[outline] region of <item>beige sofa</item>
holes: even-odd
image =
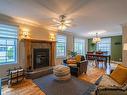
[[[96,95],[127,95],[127,84],[121,85],[115,81],[108,75],[103,75],[101,78],[101,79],[98,86],[97,85]]]
[[[117,66],[110,75],[104,75],[99,79],[101,79],[97,87],[96,94],[97,95],[127,95],[127,68],[126,66],[122,64],[118,64]]]

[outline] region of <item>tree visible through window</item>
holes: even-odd
[[[0,64],[4,64],[17,63],[17,27],[5,25],[1,25],[0,23]]]
[[[56,47],[56,56],[59,57],[65,57],[66,55],[66,36],[62,35],[57,35],[56,40],[57,40]]]

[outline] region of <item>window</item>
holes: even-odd
[[[59,57],[65,57],[66,55],[66,36],[62,35],[57,35],[56,40],[57,40],[56,47],[56,56]]]
[[[4,25],[0,24],[0,64],[4,64],[17,63],[17,42],[18,28],[13,26]]]
[[[75,38],[74,41],[74,51],[78,53],[79,54],[80,54],[84,55],[85,53],[85,40],[83,39]]]
[[[110,55],[111,53],[111,38],[102,38],[100,42],[98,43],[97,44],[97,50],[99,51],[108,52],[106,53]]]

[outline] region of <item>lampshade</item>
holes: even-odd
[[[31,31],[27,28],[23,28],[22,31],[21,38],[24,39],[30,39],[30,32],[28,31]]]
[[[127,44],[126,42],[123,46],[123,50],[127,50]]]
[[[96,38],[93,38],[93,43],[96,43],[101,41],[102,40],[98,37],[94,37]]]
[[[50,39],[51,41],[55,40],[55,34],[51,33],[50,35]]]

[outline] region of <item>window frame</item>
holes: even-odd
[[[56,36],[56,58],[65,58],[67,54],[67,36],[66,35],[58,34]],[[64,55],[61,56],[57,55],[57,43],[64,43]],[[65,41],[63,42],[59,42],[57,37],[61,37],[60,36],[64,37]]]
[[[85,55],[86,49],[86,44],[84,43],[86,43],[85,39],[81,38],[77,38],[78,37],[74,38],[74,48],[74,52],[77,52],[78,54]],[[75,44],[77,43],[82,44],[82,53],[80,53],[76,51],[75,51],[76,49]],[[76,38],[77,40],[82,40],[82,42],[76,42]],[[84,49],[83,50],[83,48],[84,48]]]
[[[101,42],[103,39],[110,39],[110,42],[106,43],[101,43],[102,44],[107,46],[107,44],[110,44],[110,49],[109,47],[110,50],[108,51],[106,51],[108,55],[111,55],[112,51],[111,51],[111,43],[112,45],[111,40],[112,40],[111,37],[107,37],[105,38],[101,38]],[[97,51],[101,50],[99,49],[99,45],[100,43],[97,43],[96,46]],[[105,48],[107,48],[106,46]]]
[[[16,33],[17,37],[15,37],[13,38],[13,37],[9,37],[7,36],[7,37],[2,37],[2,36],[0,37],[1,40],[5,40],[5,44],[2,45],[2,44],[0,46],[3,46],[6,47],[6,50],[5,50],[6,56],[3,56],[3,57],[5,57],[5,62],[1,62],[0,65],[10,65],[10,64],[17,64],[18,63],[18,31],[20,30],[18,28],[17,26],[14,26],[16,30],[13,31],[17,31],[17,33]],[[11,46],[10,47],[13,47],[14,48],[14,51],[11,52],[13,53],[14,57],[13,59],[14,59],[14,61],[10,61],[9,63],[7,58],[7,52],[9,52],[7,51],[7,47]],[[14,45],[9,45],[7,43],[8,40],[11,40],[14,41]],[[4,24],[1,24],[2,25],[5,26],[4,28],[6,28],[6,26],[7,26],[7,28],[9,27],[13,27],[12,25],[4,25]],[[8,31],[8,29],[7,30],[4,30],[5,32]],[[13,57],[12,55],[11,57]],[[2,57],[2,56],[1,57]]]

